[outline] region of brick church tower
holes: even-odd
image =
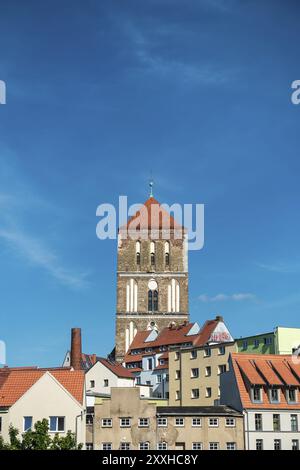
[[[126,227],[119,228],[118,247],[117,278],[117,307],[116,316],[115,359],[121,363],[137,331],[154,329],[158,331],[172,324],[181,324],[189,319],[188,308],[188,263],[187,234],[185,229],[175,221],[173,217],[164,209],[152,195],[152,188],[151,195],[138,212],[131,218]],[[135,236],[130,237],[126,236],[134,228]]]

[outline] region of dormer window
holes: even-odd
[[[280,401],[280,389],[278,388],[273,388],[269,389],[269,399],[271,403],[279,403]]]
[[[289,389],[288,387],[286,394],[287,402],[290,404],[296,403],[297,401],[297,392],[296,388],[290,387]]]
[[[251,392],[251,399],[253,403],[262,403],[262,387],[257,385],[256,385],[252,387]]]

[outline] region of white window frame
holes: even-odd
[[[174,426],[177,427],[184,427],[185,425],[185,418],[183,417],[175,417],[174,422]]]
[[[33,417],[31,416],[24,416],[23,419],[23,432],[26,432],[32,429],[33,423]],[[29,428],[25,429],[25,419],[27,418],[31,418],[31,426]],[[1,431],[1,425],[0,427],[0,433]],[[1,420],[3,419],[1,418],[0,418]]]
[[[131,418],[127,417],[121,417],[120,420],[120,427],[123,428],[130,428],[131,426]],[[125,420],[127,424],[124,424],[124,422]]]
[[[101,427],[104,428],[112,428],[112,418],[102,418],[101,423]],[[109,423],[111,424],[105,424],[106,420]]]
[[[203,450],[203,443],[201,442],[193,442],[192,445],[192,450]]]
[[[168,446],[167,442],[163,441],[158,443],[157,444],[157,450],[168,450]]]
[[[148,428],[150,423],[150,421],[148,417],[144,418],[139,418],[138,423],[138,427],[141,428]],[[146,424],[143,424],[144,423]]]
[[[227,442],[226,445],[226,450],[230,451],[231,450],[235,450],[237,449],[236,442]]]
[[[208,426],[211,427],[219,427],[219,418],[211,417],[213,418],[209,418],[208,422]]]
[[[199,378],[199,368],[191,368],[191,378]]]
[[[201,417],[193,417],[192,420],[192,427],[202,427],[202,421]]]
[[[199,399],[200,395],[200,391],[199,388],[195,388],[191,390],[191,399]]]
[[[119,450],[130,450],[130,442],[121,442],[119,448]],[[124,446],[126,448],[121,448]]]
[[[49,416],[49,433],[63,433],[65,432],[66,424],[66,417],[64,416],[57,416],[51,415],[53,416]],[[52,418],[56,418],[56,429],[54,430],[50,430],[51,417]],[[63,418],[64,422],[64,426],[63,430],[58,430],[58,422],[59,418]]]
[[[102,442],[102,445],[101,446],[102,450],[112,450],[112,443],[110,442]]]
[[[158,417],[157,420],[157,427],[167,427],[168,423],[168,418],[164,417]]]
[[[219,442],[209,442],[209,450],[219,450],[220,446],[219,447]],[[215,448],[212,448],[213,447]]]
[[[225,427],[236,427],[236,418],[230,417],[226,417],[225,423]]]
[[[150,445],[149,441],[144,441],[146,442],[140,442],[139,445],[139,450],[150,450]]]

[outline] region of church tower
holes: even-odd
[[[122,361],[137,331],[155,329],[159,331],[163,328],[171,325],[178,325],[189,319],[188,308],[188,263],[187,234],[185,229],[175,221],[171,214],[162,208],[157,200],[153,196],[151,187],[151,195],[138,212],[131,218],[126,227],[119,228],[118,245],[117,282],[117,305],[116,318],[115,357],[118,362]],[[127,235],[134,228],[135,236],[131,238]]]

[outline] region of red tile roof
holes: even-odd
[[[46,373],[49,372],[78,402],[83,403],[84,391],[85,375],[83,371],[72,370],[65,368],[44,369],[32,368],[5,368],[0,370],[0,406],[8,407],[13,405],[17,401]]]
[[[141,207],[129,220],[127,224],[127,229],[141,229],[139,230],[148,229],[182,229],[181,225],[177,224],[172,215],[167,212],[154,197],[150,197]]]
[[[289,355],[267,355],[236,353],[232,353],[231,356],[233,369],[241,400],[244,408],[260,409],[264,408],[269,409],[300,409],[299,398],[297,404],[287,403],[285,392],[286,387],[281,386],[280,401],[278,404],[270,403],[267,391],[269,385],[279,385],[284,382],[287,385],[297,386],[299,395],[300,391],[300,369],[296,372],[293,367],[292,357]],[[254,403],[251,401],[250,390],[247,385],[247,379],[253,385],[262,385],[262,403]]]
[[[137,332],[131,344],[130,345],[130,350],[138,349],[142,349],[147,347],[147,345],[151,344],[148,342],[147,344],[145,341],[150,334],[152,332],[149,330],[145,330],[141,331],[137,331]]]
[[[219,320],[209,320],[204,323],[204,324],[196,338],[194,344],[196,346],[202,346],[208,342],[212,334],[219,322]]]
[[[134,377],[130,371],[124,367],[119,363],[113,362],[109,360],[104,358],[100,358],[99,362],[100,362],[105,366],[118,377],[123,378],[133,379]]]
[[[179,344],[184,343],[192,343],[196,339],[197,335],[186,336],[190,330],[194,323],[186,323],[188,324],[181,325],[177,327],[167,327],[162,330],[156,339],[152,343],[148,343],[149,347],[154,347],[154,348],[162,346],[167,346]]]

